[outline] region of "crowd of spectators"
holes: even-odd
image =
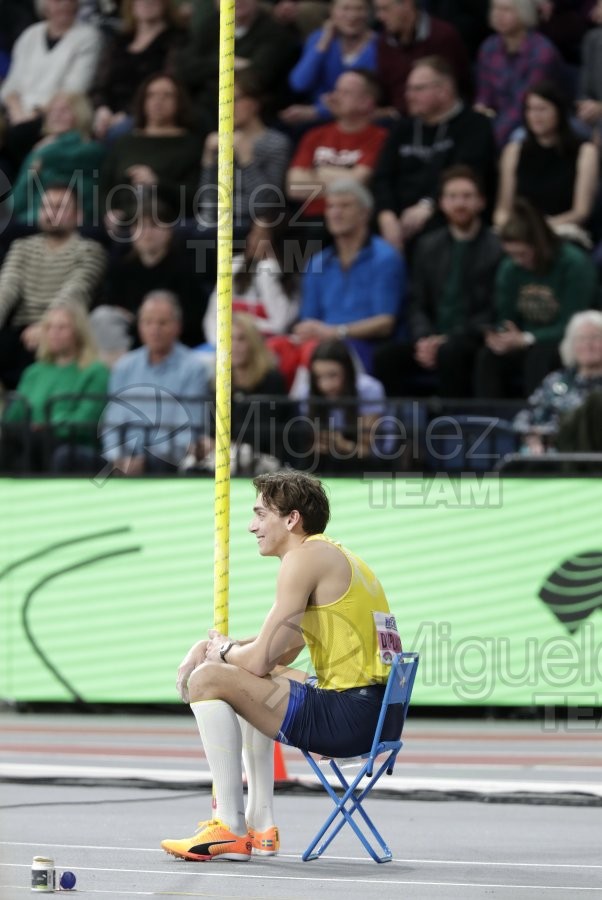
[[[563,415],[600,403],[600,271],[602,267],[600,156],[602,149],[602,0],[235,0],[233,243],[232,444],[261,457],[264,467],[283,463],[342,472],[376,469],[376,448],[392,445],[391,431],[375,420],[396,419],[398,398],[440,398],[497,410],[508,400],[525,407],[510,425],[528,454],[571,446]],[[219,7],[208,0],[34,0],[4,0],[0,14],[0,433],[3,467],[18,471],[25,452],[37,470],[88,472],[107,464],[121,474],[212,471],[216,432],[211,411],[215,384],[217,222],[224,191],[218,172]]]

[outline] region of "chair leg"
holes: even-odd
[[[375,773],[370,777],[368,782],[359,794],[355,794],[353,788],[349,792],[348,799],[352,805],[348,811],[349,815],[348,820],[350,825],[372,858],[379,863],[390,861],[392,857],[392,852],[362,805],[363,801],[368,795],[385,770],[391,765],[388,757]],[[366,836],[351,817],[356,810],[360,815],[381,849],[383,855],[379,856],[367,839]],[[343,787],[347,781],[333,759],[331,765]],[[346,815],[341,821],[340,825],[332,836],[338,832],[347,819]]]
[[[335,810],[323,825],[302,855],[302,860],[307,861],[315,859],[319,857],[323,851],[323,846],[319,851],[314,853],[314,849],[323,836],[338,813],[339,798],[325,779],[318,765],[310,755],[306,753],[306,759],[316,775],[318,779],[335,804]]]
[[[330,760],[330,765],[345,792],[340,798],[325,778],[312,757],[308,756],[308,761],[335,805],[335,808],[302,856],[303,861],[307,861],[318,858],[326,849],[347,821],[368,853],[376,862],[383,863],[392,860],[392,852],[361,804],[383,772],[390,766],[391,762],[389,757],[370,778],[368,783],[358,795],[354,794],[366,772],[367,764],[364,765],[350,784],[347,780],[334,760]],[[352,817],[357,810],[380,848],[382,855],[378,854],[363,831]],[[341,817],[339,822],[332,828],[337,816]],[[327,835],[317,850],[314,848]]]

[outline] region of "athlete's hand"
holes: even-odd
[[[231,639],[227,636],[214,629],[208,631],[209,639],[206,650],[206,658],[209,660],[219,662],[221,661],[220,652],[221,647]]]
[[[208,632],[209,638],[212,641],[216,641],[220,645],[226,642],[231,639],[227,636],[214,629],[210,629]]]
[[[191,675],[194,670],[205,661],[207,648],[209,640],[203,640],[196,643],[185,656],[178,669],[176,685],[177,690],[183,702],[188,703],[189,701],[188,682]]]

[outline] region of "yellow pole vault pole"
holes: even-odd
[[[229,590],[230,477],[231,411],[231,351],[232,303],[233,173],[233,119],[235,0],[221,0],[220,5],[219,118],[218,173],[218,224],[216,383],[216,432],[214,512],[215,527],[214,550],[214,627],[223,634],[228,634]]]

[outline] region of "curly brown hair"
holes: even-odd
[[[324,533],[330,518],[330,505],[324,487],[319,479],[298,471],[283,471],[258,476],[252,480],[258,496],[262,497],[264,504],[282,516],[286,516],[296,509],[300,514],[303,528],[307,535]]]

